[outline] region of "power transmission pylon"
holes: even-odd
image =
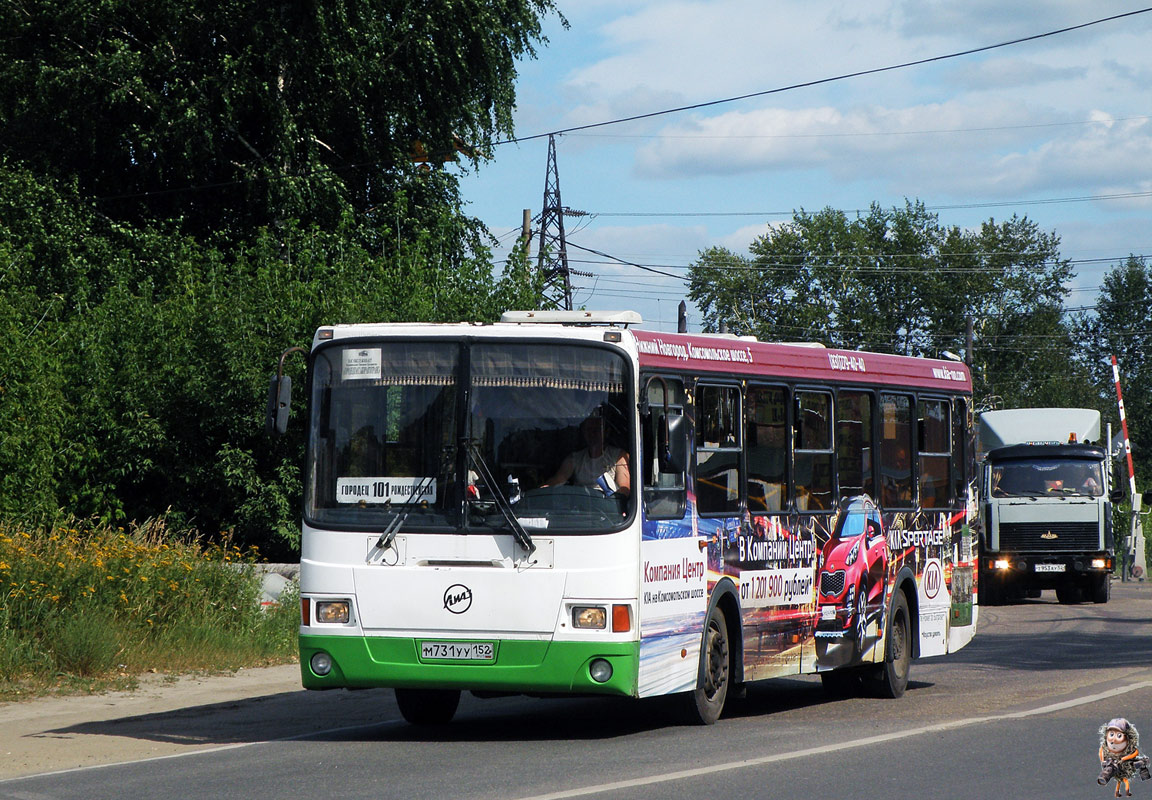
[[[562,204],[555,148],[554,137],[549,134],[547,170],[540,225],[538,269],[542,277],[542,307],[551,305],[564,310],[572,310],[572,296],[570,274],[568,263],[563,219],[565,210]]]

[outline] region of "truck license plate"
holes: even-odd
[[[494,644],[489,642],[434,642],[426,641],[421,643],[421,659],[428,660],[494,661]]]
[[[1066,564],[1060,563],[1053,564],[1051,563],[1037,563],[1035,566],[1035,572],[1041,572],[1056,573],[1065,572],[1066,568]]]

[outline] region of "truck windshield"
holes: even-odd
[[[620,353],[603,347],[551,343],[360,340],[317,348],[313,362],[305,517],[313,526],[372,531],[383,530],[401,514],[404,530],[438,532],[509,531],[511,527],[505,499],[526,531],[597,532],[621,527],[630,508],[630,448],[634,439],[627,362]],[[570,471],[571,456],[584,468]]]
[[[1009,461],[993,464],[991,470],[991,496],[996,497],[1080,496],[1089,497],[1099,497],[1103,495],[1102,464],[1098,461],[1082,459],[1038,459],[1033,460]]]

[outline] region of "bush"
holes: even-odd
[[[258,552],[227,544],[200,544],[194,531],[172,532],[163,518],[126,529],[72,521],[37,530],[0,523],[0,636],[0,697],[80,682],[107,681],[148,671],[217,670],[288,661],[295,656],[298,610],[292,598],[266,612],[259,604],[261,575],[255,567]]]

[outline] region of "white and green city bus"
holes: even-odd
[[[645,332],[634,312],[509,312],[496,324],[370,324],[322,326],[308,355],[308,439],[300,579],[302,683],[308,689],[393,687],[403,716],[413,724],[444,723],[454,715],[461,692],[682,697],[691,719],[711,724],[747,681],[817,673],[831,691],[902,695],[912,659],[952,652],[969,642],[976,628],[972,405],[970,373],[962,363],[756,341],[746,337]],[[269,421],[283,431],[289,408],[287,378],[273,378]],[[575,461],[594,463],[592,477],[576,475]]]

